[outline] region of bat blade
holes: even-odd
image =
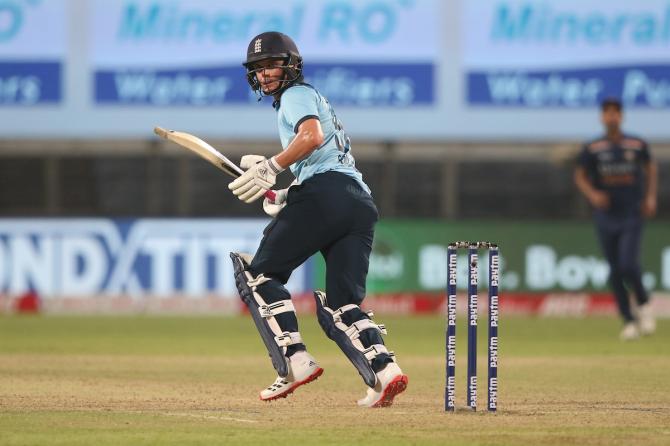
[[[154,133],[162,138],[173,142],[199,156],[234,178],[241,176],[244,172],[241,168],[231,161],[209,144],[203,140],[189,133],[165,129],[160,127],[154,127]],[[274,191],[268,190],[264,195],[271,200],[275,199],[276,195]]]
[[[206,142],[199,138],[193,135],[188,133],[165,129],[160,127],[154,127],[154,133],[164,139],[169,140],[189,150],[217,167],[229,175],[236,178],[243,174],[243,170]]]

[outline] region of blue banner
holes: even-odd
[[[130,69],[126,70],[100,70],[95,73],[95,93],[96,103],[107,105],[150,105],[154,106],[179,105],[190,105],[197,106],[236,103],[245,103],[249,101],[248,87],[243,68],[239,66],[193,69],[147,70]]]
[[[433,105],[435,101],[434,65],[429,63],[419,64],[391,64],[373,63],[365,64],[344,63],[336,65],[316,64],[310,64],[305,70],[307,81],[311,83],[334,104],[341,104],[354,106],[397,107]]]
[[[149,70],[143,69],[111,70],[98,70],[95,75],[95,93],[96,103],[104,105],[183,106],[217,106],[225,104],[247,104],[256,100],[246,80],[244,67],[235,66],[194,69]],[[306,80],[318,88],[332,103],[356,106],[404,106],[427,105],[434,103],[434,67],[431,63],[419,64],[345,63],[339,64],[310,64],[305,67]]]
[[[80,219],[0,219],[0,294],[19,295],[32,290],[45,297],[89,297],[103,295],[143,297],[148,296],[166,297],[183,296],[195,298],[209,296],[236,298],[237,294],[229,252],[255,252],[267,219],[154,219],[132,220]],[[295,270],[287,285],[290,292],[302,293],[313,288],[309,262]]]
[[[27,106],[60,102],[62,97],[62,64],[58,62],[14,62],[0,61],[0,105],[7,106]]]
[[[467,73],[467,102],[471,105],[481,106],[578,108],[595,106],[605,97],[612,96],[621,98],[626,105],[653,108],[670,108],[670,64],[662,65],[624,66],[597,68],[538,70],[503,70],[471,71]]]

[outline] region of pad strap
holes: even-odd
[[[363,319],[353,323],[345,329],[343,330],[349,337],[352,341],[356,340],[360,337],[360,333],[365,330],[370,329],[375,329],[381,333],[385,335],[387,334],[384,324],[377,324],[369,319]]]
[[[395,363],[395,356],[394,352],[387,349],[385,345],[381,344],[375,344],[364,350],[364,354],[367,359],[371,361],[378,355],[383,353],[389,355]]]
[[[248,271],[246,271],[247,279],[248,277],[247,284],[249,287],[253,287],[254,289],[258,286],[264,283],[269,281],[270,279],[265,277],[263,274],[259,274],[258,276],[254,278]]]
[[[360,333],[365,330],[374,329],[382,334],[387,335],[387,331],[384,324],[378,324],[369,319],[364,319],[356,321],[348,326],[342,322],[341,315],[354,309],[361,309],[358,305],[348,304],[332,312],[334,322],[336,327],[344,332],[352,341],[352,345],[362,352],[370,362],[379,354],[384,353],[394,356],[386,348],[383,344],[376,344],[367,348],[360,342]],[[373,312],[369,311],[365,313],[371,318]]]
[[[343,306],[332,312],[334,321],[336,322],[340,322],[343,314],[349,311],[357,309],[361,310],[359,306],[354,304],[348,304]],[[365,312],[369,318],[373,318],[374,314],[370,309],[369,311]]]
[[[276,340],[278,346],[283,347],[287,347],[294,344],[302,343],[302,339],[299,332],[284,332],[283,334],[275,337],[275,342]]]
[[[331,310],[335,322],[340,322],[341,320],[341,316],[346,312],[359,308],[359,306],[354,304],[347,304],[333,311]]]
[[[271,318],[279,314],[287,312],[295,312],[295,308],[291,300],[282,300],[269,305],[264,303],[259,305],[259,311],[262,317],[266,318]]]
[[[290,300],[285,300],[270,304],[267,304],[261,295],[257,291],[257,286],[262,283],[266,282],[268,280],[262,274],[255,278],[247,271],[244,272],[247,281],[247,285],[251,289],[252,295],[258,307],[258,311],[260,316],[266,319],[267,325],[272,331],[275,337],[283,336],[284,332],[279,325],[274,316],[286,312],[291,311],[295,312],[295,308]]]
[[[373,329],[383,334],[387,333],[385,326],[366,318],[355,321],[350,325],[346,325],[342,320],[342,314],[356,309],[358,318],[361,311],[359,306],[352,304],[345,305],[334,311],[328,307],[325,293],[317,291],[315,295],[317,306],[317,314],[320,325],[331,339],[338,345],[356,368],[365,382],[370,387],[374,387],[377,381],[377,377],[372,367],[373,360],[380,354],[386,354],[393,358],[393,354],[382,344],[377,344],[367,347],[361,342],[360,333],[366,330]],[[367,312],[369,318],[372,312]]]
[[[290,312],[295,312],[294,306],[290,299],[267,303],[264,297],[259,292],[258,287],[262,284],[272,280],[260,274],[254,277],[248,269],[247,259],[252,257],[238,253],[230,253],[234,268],[236,285],[242,300],[246,305],[251,315],[271,358],[274,367],[280,377],[286,377],[289,373],[288,361],[285,355],[288,346],[302,342],[299,332],[290,332],[283,330],[275,316]]]

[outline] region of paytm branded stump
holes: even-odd
[[[457,290],[457,258],[459,249],[467,250],[468,261],[467,292],[468,349],[467,354],[467,408],[476,412],[477,404],[477,336],[478,314],[478,250],[483,249],[488,250],[488,364],[488,395],[487,408],[489,412],[496,412],[498,405],[498,324],[499,320],[498,289],[500,278],[498,245],[490,242],[469,242],[461,241],[448,244],[447,253],[447,309],[445,411],[452,412],[456,409],[456,384],[455,380],[456,360],[456,312]]]

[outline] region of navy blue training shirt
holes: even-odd
[[[645,192],[645,183],[643,166],[649,163],[651,159],[650,151],[647,142],[639,138],[625,134],[619,142],[611,142],[605,136],[585,144],[579,158],[579,164],[584,168],[594,187],[608,193],[610,197],[610,207],[605,211],[607,214],[620,216],[635,214],[639,214],[641,202]]]

